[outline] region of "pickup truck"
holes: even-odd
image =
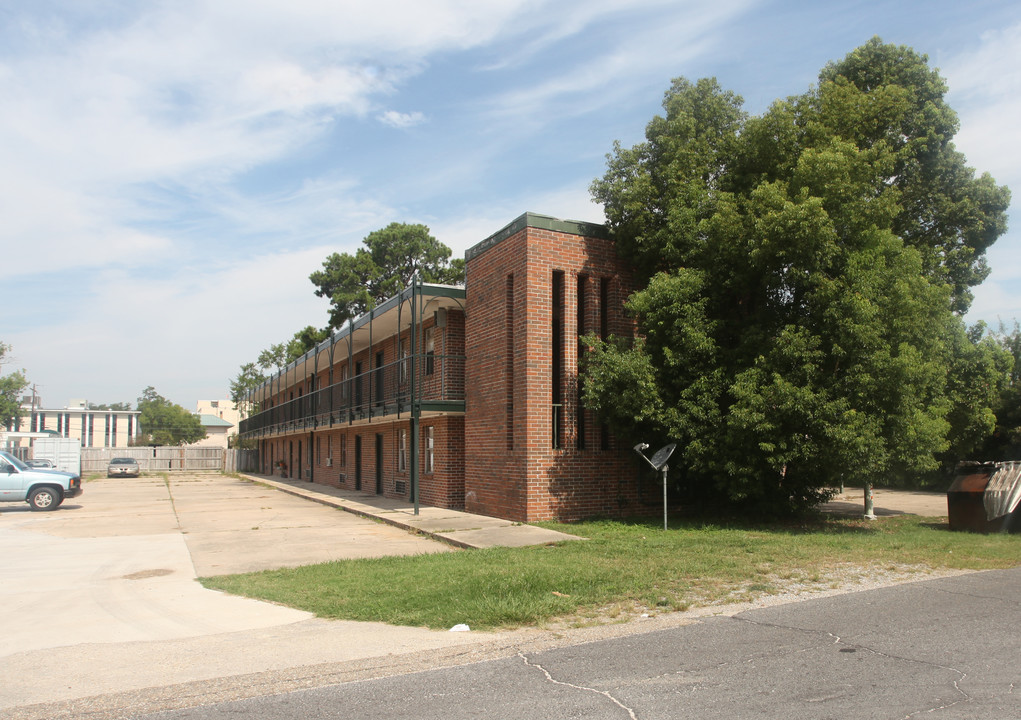
[[[37,511],[55,510],[67,498],[80,496],[83,491],[80,476],[69,472],[31,468],[8,452],[0,451],[0,501],[13,502],[26,501],[32,510]]]

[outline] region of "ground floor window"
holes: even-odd
[[[434,429],[431,425],[425,428],[425,473],[432,473],[434,469]]]
[[[407,469],[407,431],[402,429],[400,432],[399,441],[398,468],[399,472],[405,472]]]

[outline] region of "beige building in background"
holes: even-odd
[[[200,416],[200,420],[207,433],[207,437],[191,445],[197,447],[218,447],[227,448],[230,435],[237,433],[237,429],[243,417],[241,412],[235,409],[233,401],[228,399],[220,400],[198,400],[196,407],[196,414]]]
[[[227,449],[229,438],[233,431],[234,425],[213,415],[202,413],[198,413],[199,418],[206,433],[206,437],[196,442],[189,445],[189,447],[215,447]]]

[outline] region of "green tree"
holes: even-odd
[[[118,403],[106,404],[98,404],[88,403],[89,409],[94,410],[127,411],[131,409],[131,402],[116,402]]]
[[[23,370],[8,373],[0,377],[0,428],[16,428],[17,423],[23,415],[21,407],[21,394],[28,385],[28,381]],[[0,342],[0,369],[9,362],[10,345]]]
[[[140,444],[149,445],[182,445],[196,442],[206,437],[206,433],[198,416],[193,414],[184,408],[171,402],[157,393],[153,386],[148,386],[137,400],[137,405],[139,412]]]
[[[996,421],[993,433],[987,438],[978,454],[978,459],[987,460],[1021,460],[1021,325],[1015,320],[1011,328],[1001,323],[997,331],[993,332],[988,339],[995,343],[1010,359],[1006,364],[1006,379],[994,404]]]
[[[312,350],[320,343],[325,340],[330,336],[330,332],[329,328],[318,329],[313,326],[309,325],[295,333],[293,337],[286,345],[286,364],[293,362],[308,352]]]
[[[1004,229],[1009,193],[986,175],[977,178],[951,144],[957,117],[943,100],[946,85],[921,54],[875,40],[823,70],[818,88],[774,104],[762,117],[747,118],[739,96],[722,90],[715,80],[675,80],[664,98],[665,117],[655,117],[646,128],[646,141],[629,150],[616,145],[605,176],[592,184],[621,254],[634,264],[641,289],[627,302],[645,339],[631,346],[590,340],[596,349],[587,359],[586,402],[627,436],[680,442],[679,467],[692,485],[719,499],[782,512],[813,505],[845,476],[862,481],[931,471],[952,441],[964,447],[991,428],[990,392],[968,390],[967,377],[997,378],[998,356],[965,330],[959,315],[970,303],[970,289],[985,276],[984,251]]]
[[[267,370],[274,367],[278,371],[288,364],[287,357],[287,343],[277,343],[259,353],[256,363],[260,369]]]
[[[263,384],[267,378],[254,362],[242,365],[237,376],[230,381],[230,397],[234,404],[234,409],[239,410],[246,417],[259,410],[249,399],[250,393]]]
[[[464,260],[459,258],[450,261],[451,250],[431,235],[427,225],[394,223],[371,233],[363,241],[365,247],[357,250],[353,255],[333,253],[323,263],[323,269],[312,273],[309,280],[317,287],[316,296],[329,298],[331,304],[330,327],[337,330],[346,322],[408,286],[417,271],[425,282],[460,284],[464,282]]]

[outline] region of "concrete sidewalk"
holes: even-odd
[[[367,493],[340,489],[332,486],[266,475],[242,474],[243,477],[303,498],[365,517],[375,519],[409,531],[420,533],[460,548],[517,547],[546,544],[571,540],[581,540],[577,536],[502,519],[460,511],[421,505],[416,515],[413,503],[406,500],[397,500]]]
[[[418,532],[460,548],[481,548],[497,546],[515,547],[581,539],[573,535],[476,514],[421,505],[418,516],[410,502],[298,480],[265,475],[242,474],[246,478],[297,496],[366,517],[376,519],[406,530]],[[883,517],[907,514],[936,517],[948,515],[946,493],[875,488],[873,493],[875,516]],[[860,487],[847,486],[830,501],[819,506],[820,510],[827,513],[852,516],[864,514],[864,490]]]

